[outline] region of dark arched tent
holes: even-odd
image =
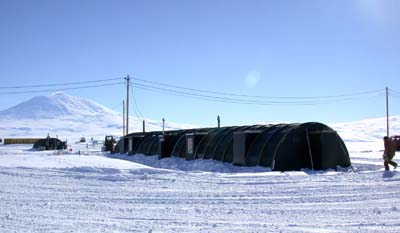
[[[269,167],[275,171],[283,171],[307,169],[319,170],[330,169],[335,169],[339,166],[344,167],[352,166],[345,144],[337,133],[329,127],[321,123],[311,122],[312,123],[241,126],[214,128],[208,128],[168,131],[162,132],[132,133],[122,138],[117,146],[121,153],[153,155],[158,154],[160,158],[174,156],[189,159],[212,159],[242,166],[260,166]]]

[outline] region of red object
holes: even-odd
[[[400,136],[398,135],[397,135],[390,137],[391,141],[392,139],[395,144],[396,146],[396,151],[400,151]]]

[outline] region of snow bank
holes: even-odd
[[[157,168],[176,170],[182,171],[203,172],[210,172],[231,173],[235,173],[240,172],[244,173],[249,172],[263,172],[270,171],[270,168],[260,167],[241,167],[235,166],[230,163],[224,163],[219,161],[211,160],[191,160],[189,161],[182,158],[174,157],[168,158],[158,159],[158,155],[147,156],[140,154],[132,155],[130,156],[126,154],[111,154],[107,157],[125,160]]]

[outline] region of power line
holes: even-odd
[[[349,94],[331,95],[323,96],[270,96],[248,95],[232,93],[231,93],[212,91],[191,88],[163,83],[158,82],[150,81],[144,79],[136,78],[135,76],[134,80],[159,86],[171,87],[172,88],[198,92],[204,93],[211,94],[226,96],[245,97],[250,98],[273,99],[327,99],[343,97],[354,97],[359,96],[379,93],[383,93],[385,91],[382,89],[374,90],[359,92],[357,92]]]
[[[110,108],[113,110],[116,110],[116,108],[119,108],[122,104],[123,106],[123,102],[120,102],[120,103]]]
[[[221,97],[205,95],[202,95],[185,92],[172,90],[168,89],[149,86],[145,85],[142,85],[138,84],[141,86],[136,86],[142,89],[149,90],[153,91],[156,90],[160,92],[164,92],[180,96],[192,97],[197,99],[201,99],[214,101],[223,102],[233,103],[252,104],[270,105],[275,104],[306,104],[304,105],[314,104],[318,102],[286,102],[268,101],[261,101],[249,100],[237,99]],[[326,102],[319,102],[320,103],[328,103]]]
[[[145,90],[156,92],[163,93],[171,94],[177,96],[190,97],[195,99],[199,99],[211,101],[215,101],[229,103],[244,103],[251,104],[251,102],[248,102],[240,100],[230,99],[231,98],[218,97],[203,95],[195,94],[186,92],[178,91],[162,88],[154,87],[146,85],[138,84],[132,84],[136,87],[140,89]]]
[[[334,102],[352,100],[356,99],[356,97],[349,97],[345,98],[343,97],[332,100],[323,100],[301,101],[268,101],[252,100],[246,99],[232,98],[216,96],[200,94],[189,92],[181,91],[165,88],[157,87],[149,85],[134,83],[133,85],[140,89],[166,93],[182,96],[195,98],[198,99],[202,99],[210,101],[224,102],[233,103],[247,104],[264,105],[276,105],[280,104],[293,105],[307,105],[328,104]]]
[[[61,86],[72,85],[76,85],[92,83],[104,82],[109,81],[113,81],[123,79],[121,78],[112,78],[108,79],[103,79],[95,80],[80,82],[61,83],[55,84],[44,84],[36,85],[18,86],[4,86],[0,87],[0,89],[20,89],[29,88],[48,87]]]
[[[123,82],[119,82],[117,83],[112,83],[95,85],[85,86],[75,87],[67,88],[49,89],[41,90],[23,91],[4,92],[0,92],[0,95],[17,94],[37,93],[44,92],[48,92],[65,91],[70,90],[85,89],[101,87],[108,86],[112,86],[119,85],[123,84]]]
[[[389,89],[389,93],[393,93],[399,95],[400,95],[400,92],[395,90]]]
[[[400,98],[400,92],[399,92],[395,90],[389,89],[389,96],[395,98]]]
[[[396,98],[400,98],[400,94],[394,93],[389,93],[389,96]]]
[[[134,110],[137,117],[143,121],[144,119],[144,118],[139,110],[135,97],[132,90],[133,88],[132,89],[132,84],[130,83],[131,86],[130,91],[134,104]]]

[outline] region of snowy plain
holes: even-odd
[[[0,147],[0,232],[400,232],[400,193],[399,189],[400,181],[398,171],[383,173],[378,151],[359,153],[353,164],[355,173],[349,170],[331,171],[271,172],[264,168],[241,168],[215,161],[188,161],[178,158],[158,160],[156,156],[135,155],[135,156],[103,154],[98,146],[74,144],[71,151],[61,154],[51,151],[44,152],[30,151],[32,145],[4,145]]]
[[[90,116],[76,114],[61,116],[72,121],[63,120],[67,130],[53,131],[69,140],[69,151],[31,151],[32,145],[0,145],[0,232],[188,232],[400,232],[400,174],[396,171],[384,172],[382,164],[382,138],[385,134],[385,118],[371,119],[356,122],[327,124],[339,133],[349,150],[354,170],[345,169],[322,171],[272,172],[262,167],[247,168],[210,160],[187,161],[178,157],[158,160],[157,156],[110,154],[101,152],[101,143],[82,143],[76,142],[82,135],[83,120],[93,120],[92,124],[86,127],[84,136],[101,140],[106,130],[119,130],[112,127],[104,128],[104,123],[96,123]],[[12,137],[35,136],[44,132],[37,130],[44,125],[47,130],[56,128],[60,121],[48,119],[35,123],[26,117],[19,118],[16,125],[4,116],[0,121],[0,137]],[[390,118],[392,134],[400,134],[400,116]]]

